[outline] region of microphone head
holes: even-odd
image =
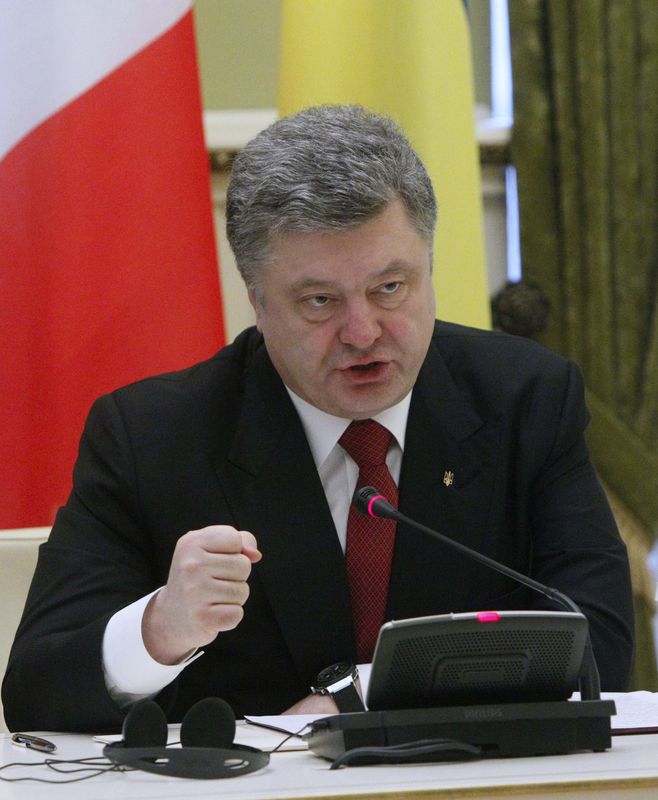
[[[360,513],[373,518],[382,518],[397,519],[397,511],[390,503],[375,487],[369,486],[364,486],[357,490],[354,497],[354,504],[356,508]]]

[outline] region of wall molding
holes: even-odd
[[[276,109],[255,109],[251,110],[227,110],[223,111],[213,110],[203,112],[203,121],[206,145],[207,149],[212,152],[216,151],[235,152],[241,149],[259,132],[276,120],[277,114]]]
[[[272,108],[239,110],[209,110],[202,112],[206,145],[209,152],[237,152],[258,133],[277,119],[277,110]],[[476,117],[476,136],[482,154],[506,153],[511,135],[511,122],[508,118],[492,117],[478,107]],[[487,156],[487,162],[491,159],[498,161],[500,156]]]

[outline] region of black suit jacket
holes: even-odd
[[[183,533],[212,524],[229,524],[254,532],[264,557],[253,568],[244,619],[234,631],[223,633],[158,698],[172,720],[178,720],[196,699],[217,694],[230,702],[237,713],[278,713],[307,694],[314,674],[334,661],[355,659],[355,648],[344,559],[322,487],[297,414],[257,332],[251,328],[213,358],[184,371],[143,380],[98,400],[90,412],[74,474],[74,489],[41,553],[3,686],[4,711],[10,729],[117,730],[123,715],[104,689],[100,648],[106,623],[115,611],[165,583],[175,543]],[[439,323],[412,395],[399,488],[400,511],[571,596],[587,615],[604,688],[617,691],[627,686],[632,652],[632,605],[626,553],[588,456],[583,435],[588,419],[579,372],[573,364],[526,339]],[[388,604],[388,619],[455,611],[541,607],[543,601],[533,593],[423,535],[398,526]],[[446,471],[455,475],[450,486],[443,481]]]

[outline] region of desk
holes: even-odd
[[[315,800],[341,797],[353,800],[476,800],[510,797],[521,800],[655,800],[658,796],[658,735],[614,736],[612,749],[603,753],[589,753],[537,758],[485,760],[462,763],[355,767],[329,772],[329,763],[304,751],[273,753],[269,767],[255,773],[226,780],[196,781],[162,777],[141,772],[109,773],[78,783],[56,786],[32,782],[20,783],[0,783],[0,800],[118,800],[196,800],[210,797],[225,800],[272,800],[310,798]],[[101,754],[102,746],[83,735],[57,734],[47,737],[57,743],[59,758],[76,758]],[[0,760],[2,764],[17,760],[37,763],[43,761],[43,755],[13,746],[7,734],[0,734]],[[33,768],[30,773],[42,777],[57,776],[44,768]]]

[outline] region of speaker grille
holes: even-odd
[[[459,699],[459,691],[467,691],[471,702],[480,692],[482,701],[489,700],[500,701],[509,687],[513,687],[514,697],[519,698],[524,686],[541,687],[545,692],[564,691],[564,669],[572,660],[575,637],[571,631],[536,631],[485,629],[481,626],[475,633],[461,632],[410,639],[397,643],[393,655],[390,673],[391,682],[413,695],[433,696],[446,691],[455,695],[452,700]]]

